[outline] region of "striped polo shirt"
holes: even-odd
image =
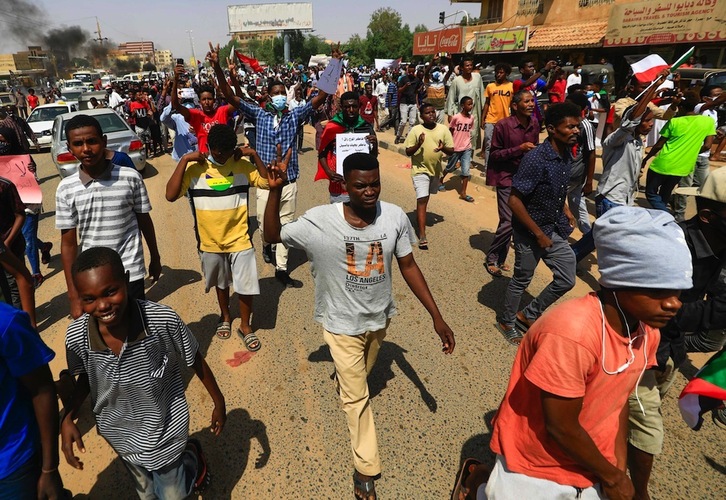
[[[188,328],[172,309],[160,304],[139,300],[128,304],[132,327],[118,357],[107,347],[99,331],[97,320],[86,313],[68,326],[66,337],[66,351],[68,367],[73,375],[88,374],[91,400],[99,434],[104,437],[123,460],[151,471],[157,470],[176,460],[184,450],[189,434],[189,415],[180,363],[192,366],[198,351],[198,343]]]
[[[114,249],[121,257],[126,271],[130,272],[130,281],[142,280],[145,276],[145,270],[141,235],[136,216],[137,213],[148,213],[151,209],[147,191],[141,175],[134,169],[113,164],[109,162],[109,166],[100,177],[94,179],[80,169],[74,174],[60,181],[56,193],[56,228],[62,230],[77,229],[80,251],[99,246]]]
[[[245,158],[238,160],[231,158],[220,167],[207,160],[188,165],[183,177],[179,198],[189,192],[195,221],[195,229],[199,251],[213,253],[231,253],[243,251],[252,247],[248,231],[248,212],[247,205],[250,186],[268,189],[267,179],[261,176],[254,165]]]

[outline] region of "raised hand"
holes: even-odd
[[[333,45],[331,45],[331,56],[336,59],[341,59],[345,56],[341,50],[341,44],[342,43],[338,42],[337,46]]]
[[[277,152],[275,161],[267,166],[268,178],[268,182],[270,189],[280,188],[287,180],[287,167],[291,157],[292,152],[292,148],[288,149],[283,159],[282,156],[282,148],[280,144],[277,144]]]
[[[423,143],[425,139],[425,133],[421,133],[418,139],[418,144],[420,147]]]
[[[211,41],[209,44],[210,51],[207,53],[206,58],[213,66],[219,65],[219,58],[220,46],[218,43],[215,48]]]
[[[227,63],[228,69],[230,72],[230,74],[236,74],[236,65],[234,61],[231,57],[230,57],[227,58]]]

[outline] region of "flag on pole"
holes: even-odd
[[[695,50],[695,46],[693,46],[685,53],[678,59],[674,63],[671,67],[671,72],[674,72],[676,70],[690,58],[693,54]]]
[[[234,51],[237,57],[241,62],[243,64],[252,72],[258,73],[263,71],[263,69],[260,65],[257,59],[245,56],[235,49]]]
[[[691,429],[699,430],[703,422],[703,414],[722,405],[726,397],[726,350],[722,350],[711,358],[685,387],[679,397],[679,408],[682,416]]]
[[[653,81],[663,69],[669,68],[670,66],[662,57],[656,54],[652,54],[630,65],[631,66],[633,73],[637,80],[644,83]]]

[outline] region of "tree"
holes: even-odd
[[[147,72],[153,71],[157,71],[157,69],[156,65],[150,62],[145,62],[142,67],[142,71]]]
[[[351,65],[356,66],[363,64],[368,64],[370,61],[367,56],[366,51],[366,40],[364,40],[357,34],[355,34],[344,44],[341,47],[343,51],[347,53]]]
[[[408,25],[403,26],[401,15],[395,10],[389,7],[376,9],[371,16],[367,31],[366,42],[368,60],[371,61],[376,58],[394,58],[399,57],[410,58],[412,49],[412,36]]]
[[[120,76],[126,73],[133,72],[137,72],[141,66],[141,60],[138,56],[134,56],[127,59],[117,59],[113,62],[112,67],[114,69],[114,73]]]

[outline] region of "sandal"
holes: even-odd
[[[422,250],[428,250],[428,241],[424,238],[425,239],[420,239],[418,244],[418,248]]]
[[[501,263],[503,264],[499,264],[498,266],[500,270],[506,272],[510,272],[512,268],[505,263]]]
[[[209,472],[206,459],[202,451],[201,443],[197,439],[190,438],[187,443],[186,448],[194,454],[197,460],[197,476],[194,483],[193,489],[196,494],[202,494],[211,482],[211,475]]]
[[[487,273],[494,277],[502,277],[503,275],[501,269],[498,265],[491,263],[485,263],[485,269]]]
[[[505,329],[498,321],[495,324],[495,326],[499,332],[503,335],[506,341],[512,345],[519,346],[523,337],[523,333],[518,330],[516,326],[509,327]]]
[[[445,191],[446,188],[444,184],[442,182],[438,187],[438,191],[441,192]]]
[[[223,339],[229,339],[231,335],[231,326],[230,322],[224,321],[220,320],[220,321],[217,325],[215,333],[218,338]]]
[[[459,198],[467,202],[474,202],[474,198],[469,195],[465,195],[464,197],[461,197]]]
[[[252,332],[245,334],[242,330],[238,328],[237,333],[243,340],[246,347],[250,352],[254,352],[258,351],[261,347],[261,343],[258,337]]]
[[[365,481],[361,480],[358,476],[358,472],[354,471],[353,475],[354,487],[354,495],[356,499],[368,499],[372,497],[377,498],[375,490],[375,484],[373,478]],[[359,496],[356,490],[360,491],[364,496]]]
[[[459,500],[461,491],[465,487],[465,483],[470,473],[469,469],[472,466],[480,465],[480,461],[473,458],[468,458],[464,460],[464,461],[456,477],[455,486],[450,500]]]
[[[531,326],[531,323],[527,323],[526,317],[524,320],[519,317],[518,313],[515,319],[515,324],[516,326],[521,332],[526,333]]]

